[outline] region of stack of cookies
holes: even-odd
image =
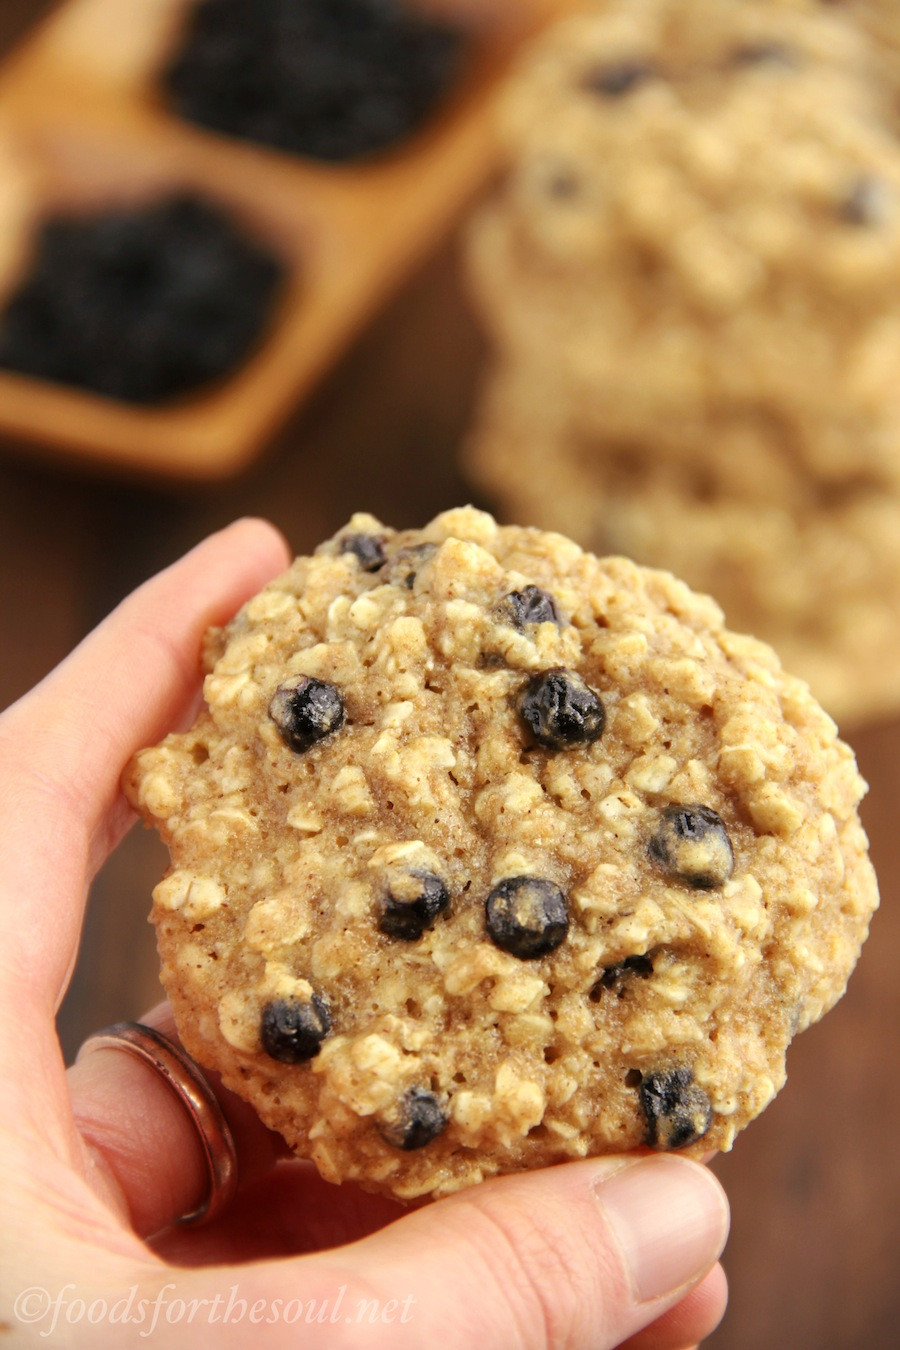
[[[789,0],[616,0],[555,27],[507,94],[503,123],[511,168],[507,182],[472,227],[470,258],[475,294],[495,345],[495,362],[468,452],[471,476],[515,517],[570,534],[600,553],[618,552],[674,571],[721,601],[730,624],[766,637],[838,718],[851,720],[896,708],[900,692],[900,146],[893,131],[893,93],[878,52],[852,9]],[[871,23],[898,23],[887,2],[864,5]]]

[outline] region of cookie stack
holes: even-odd
[[[568,533],[599,552],[619,552],[674,571],[721,601],[731,624],[767,637],[838,718],[850,720],[896,708],[900,692],[900,147],[891,129],[892,95],[868,37],[845,14],[820,5],[709,0],[619,0],[559,25],[533,55],[508,93],[502,122],[512,171],[472,227],[470,256],[474,290],[497,353],[467,456],[473,478],[515,517]]]

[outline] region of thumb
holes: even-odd
[[[440,1344],[443,1350],[510,1350],[543,1350],[564,1346],[572,1350],[610,1350],[653,1322],[681,1300],[713,1267],[728,1234],[728,1206],[718,1181],[703,1167],[681,1157],[649,1156],[584,1161],[484,1183],[409,1214],[357,1243],[314,1256],[270,1262],[232,1272],[250,1295],[273,1308],[300,1299],[313,1314],[304,1318],[305,1345],[329,1345],[328,1309],[340,1301],[339,1322],[365,1322],[366,1336],[353,1344],[395,1348]],[[261,1346],[282,1346],[287,1328],[259,1327]],[[219,1289],[227,1273],[222,1269],[193,1273],[199,1284],[214,1278]],[[237,1327],[220,1329],[225,1346],[241,1345]],[[707,1323],[685,1337],[696,1340],[713,1326],[718,1308]]]
[[[357,1245],[372,1250],[385,1278],[396,1284],[398,1268],[418,1272],[419,1316],[448,1349],[478,1344],[481,1350],[505,1350],[512,1345],[539,1349],[562,1346],[598,1350],[617,1345],[662,1315],[710,1270],[724,1246],[728,1225],[727,1203],[718,1181],[704,1168],[683,1158],[653,1156],[584,1162],[475,1187],[410,1217]]]

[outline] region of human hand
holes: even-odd
[[[715,1326],[725,1306],[725,1277],[716,1262],[727,1233],[727,1206],[719,1185],[703,1167],[676,1156],[598,1158],[492,1181],[408,1211],[392,1200],[324,1183],[310,1165],[293,1159],[250,1109],[213,1081],[236,1142],[241,1185],[231,1207],[204,1227],[177,1227],[175,1221],[203,1201],[208,1175],[195,1125],[162,1077],[133,1056],[98,1048],[66,1073],[53,1021],[75,960],[89,881],[133,821],[118,782],[133,752],[190,719],[200,690],[197,656],[204,628],[223,621],[289,561],[282,539],[261,522],[243,521],[214,536],[127,599],[57,670],[0,718],[0,963],[0,1043],[4,1280],[0,1319],[14,1344],[82,1346],[193,1345],[207,1335],[222,1347],[353,1346],[504,1350],[547,1347],[673,1349],[693,1344]],[[175,1036],[164,1004],[143,1020]]]

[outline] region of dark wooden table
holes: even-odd
[[[31,686],[130,588],[211,530],[242,513],[262,513],[279,525],[297,551],[305,551],[339,527],[353,509],[371,510],[393,525],[409,526],[472,496],[455,467],[481,365],[481,345],[458,282],[455,245],[452,239],[381,315],[251,472],[238,481],[200,490],[116,481],[56,464],[17,446],[0,447],[0,708]],[[851,737],[872,790],[864,812],[882,885],[883,906],[848,995],[826,1021],[800,1038],[789,1054],[790,1085],[729,1155],[714,1164],[733,1198],[734,1224],[726,1261],[733,1296],[725,1324],[707,1344],[713,1350],[891,1350],[900,1344],[900,1295],[896,1270],[900,1239],[900,1170],[893,1149],[894,1124],[900,1119],[900,983],[893,965],[900,947],[900,835],[894,817],[900,791],[900,722],[866,729]],[[93,889],[82,953],[59,1020],[61,1039],[69,1056],[89,1031],[116,1018],[136,1016],[159,996],[152,939],[146,921],[150,891],[165,865],[162,849],[150,833],[135,829],[97,879]],[[45,5],[29,0],[0,0],[0,51]]]

